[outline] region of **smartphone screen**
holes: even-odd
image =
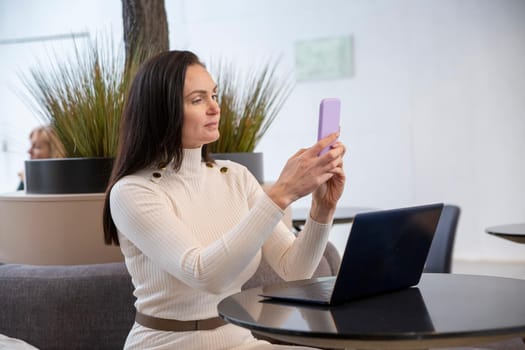
[[[319,140],[333,133],[338,131],[340,127],[340,100],[337,98],[326,98],[320,101],[320,106],[318,128],[318,140]],[[330,150],[330,145],[321,151],[319,155],[323,154]]]

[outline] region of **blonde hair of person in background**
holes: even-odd
[[[50,126],[41,126],[32,130],[29,135],[30,145],[28,152],[31,159],[62,158],[65,158],[65,150],[63,145],[53,128]],[[18,190],[24,190],[24,172],[22,171],[17,174],[20,178],[20,182]]]

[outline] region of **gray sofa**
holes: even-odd
[[[9,337],[21,339],[40,349],[122,349],[126,337],[134,321],[134,295],[130,277],[123,263],[107,263],[105,264],[57,266],[42,266],[11,264],[0,265],[0,333]],[[330,242],[324,256],[314,276],[336,275],[340,262],[340,258],[334,246]],[[278,282],[280,279],[267,264],[263,263],[255,275],[243,286],[246,288]]]

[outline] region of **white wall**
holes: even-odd
[[[354,40],[355,75],[351,78],[298,83],[275,123],[257,149],[265,153],[265,176],[267,180],[276,179],[287,158],[299,148],[310,145],[315,138],[318,103],[322,97],[339,96],[343,104],[342,138],[349,150],[345,166],[348,176],[348,184],[341,204],[385,208],[439,201],[459,204],[463,210],[456,243],[455,258],[475,259],[524,260],[525,246],[501,240],[483,233],[486,226],[502,223],[525,221],[525,114],[525,1],[521,0],[324,0],[273,0],[257,1],[166,0],[172,49],[192,49],[205,61],[224,56],[233,58],[241,65],[248,65],[272,55],[283,54],[283,71],[293,71],[294,59],[293,44],[298,40],[335,37],[351,35]],[[70,1],[60,0],[34,1],[1,0],[0,5],[0,38],[94,29],[109,24],[115,29],[120,29],[120,1]],[[6,59],[5,52],[22,51],[22,45],[1,45],[0,142],[5,139],[17,157],[16,165],[0,152],[0,162],[9,171],[0,171],[1,191],[10,191],[14,186],[13,175],[22,163],[29,122],[18,122],[31,119],[21,107],[6,107],[6,102],[15,99],[5,88],[5,77],[12,77],[12,71],[20,57]],[[343,242],[348,227],[334,230],[333,241]],[[67,13],[63,21],[55,21],[57,11]]]

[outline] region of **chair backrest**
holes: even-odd
[[[446,204],[443,208],[438,225],[425,265],[424,272],[431,273],[451,273],[452,258],[452,254],[457,226],[460,214],[460,208],[454,205]]]

